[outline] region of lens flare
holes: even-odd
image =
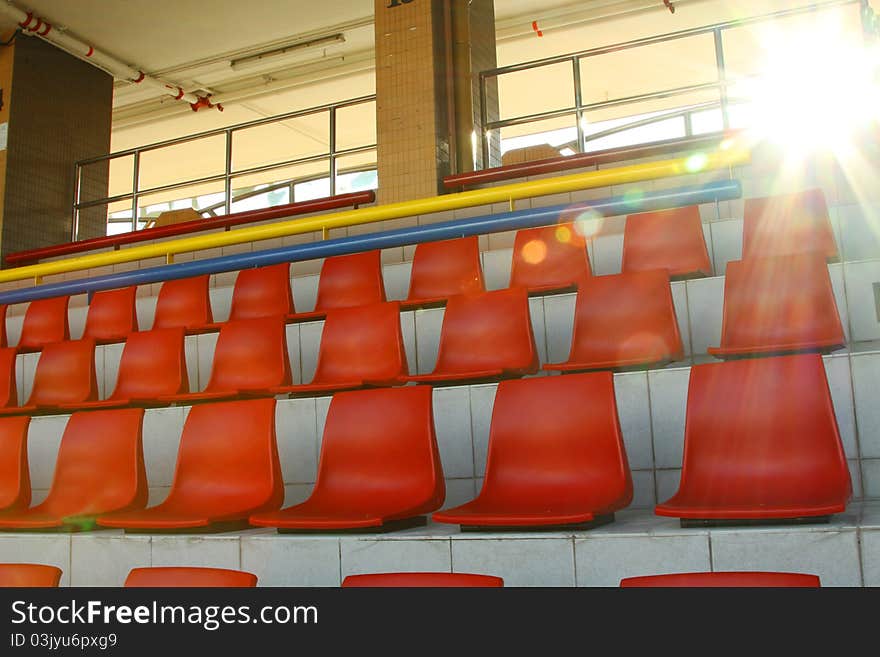
[[[538,264],[545,259],[547,252],[546,244],[541,240],[531,240],[524,245],[522,251],[522,256],[524,261],[529,264]]]
[[[562,243],[566,243],[570,242],[572,237],[570,229],[566,226],[558,226],[555,232],[555,236],[558,242]]]

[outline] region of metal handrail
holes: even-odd
[[[489,162],[489,134],[492,130],[575,114],[578,152],[584,152],[585,137],[583,129],[583,116],[586,111],[669,97],[706,89],[718,89],[724,130],[729,128],[727,91],[732,81],[727,78],[721,32],[733,28],[860,3],[863,9],[862,16],[864,20],[866,0],[829,0],[824,2],[738,19],[612,44],[486,70],[479,73],[482,125],[481,145],[485,167]],[[580,63],[583,59],[611,53],[710,33],[714,35],[716,81],[652,92],[588,104],[583,104],[581,96]],[[497,78],[502,75],[567,62],[572,65],[572,80],[574,88],[574,105],[523,116],[489,121],[486,86],[488,78]]]
[[[76,239],[78,228],[78,218],[80,210],[132,199],[132,230],[137,230],[138,201],[139,197],[189,186],[224,181],[225,200],[223,206],[227,214],[232,210],[231,185],[234,178],[291,166],[327,160],[331,185],[331,192],[335,191],[336,165],[337,158],[376,149],[376,144],[369,144],[340,150],[336,150],[336,112],[343,108],[375,101],[377,97],[373,94],[249,121],[222,128],[218,128],[77,161],[74,166],[75,186],[75,196],[73,204],[72,240]],[[316,114],[328,112],[330,149],[320,154],[237,170],[232,168],[233,134],[246,129]],[[168,184],[146,189],[139,189],[140,157],[144,153],[225,134],[225,164],[223,173]],[[111,160],[129,156],[133,157],[132,178],[132,192],[86,201],[81,200],[82,171],[84,167]]]

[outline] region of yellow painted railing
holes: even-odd
[[[689,174],[743,164],[749,161],[750,153],[747,149],[727,143],[728,147],[712,153],[574,174],[383,205],[347,210],[309,218],[303,218],[150,244],[109,252],[103,252],[25,266],[0,271],[0,283],[34,278],[37,285],[46,276],[159,257],[171,262],[176,254],[319,231],[325,236],[329,230],[364,224],[496,203],[511,202],[520,199]]]

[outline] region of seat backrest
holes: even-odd
[[[820,587],[820,578],[816,575],[796,573],[764,572],[702,572],[698,573],[681,573],[632,577],[620,579],[620,588],[663,587],[689,587],[700,588],[723,587],[727,588],[752,587]]]
[[[625,225],[622,261],[622,272],[666,269],[671,277],[694,275],[711,276],[711,267],[698,206],[695,205],[627,216]]]
[[[226,322],[221,327],[215,349],[210,379],[206,391],[252,390],[263,390],[271,387],[289,385],[291,378],[286,341],[285,322],[279,318],[261,318]]]
[[[839,434],[822,358],[817,354],[726,361],[692,366],[689,383],[680,492],[692,499],[719,500],[719,495],[734,501],[746,499],[752,502],[766,500],[778,503],[809,501],[813,495],[847,499],[852,491],[850,476]]]
[[[802,349],[846,343],[826,261],[820,254],[806,253],[787,256],[747,259],[728,263],[725,281],[724,305],[721,348],[765,348],[769,350]]]
[[[27,439],[30,416],[12,416],[0,418],[0,510],[15,510],[29,507],[31,498],[31,490],[29,474]]]
[[[126,579],[123,587],[130,588],[152,587],[163,588],[198,588],[221,587],[246,588],[255,587],[257,583],[257,577],[250,573],[236,570],[201,567],[143,567],[132,569]]]
[[[445,484],[434,429],[432,405],[432,389],[428,386],[399,387],[336,393],[331,399],[324,430],[317,477],[313,497],[317,501],[331,499],[352,506],[363,500],[373,508],[400,507],[401,502],[420,505],[413,509],[413,515],[438,508],[445,498]]]
[[[8,345],[7,341],[6,318],[7,314],[8,306],[4,304],[0,304],[0,348],[6,348]]]
[[[118,400],[144,400],[155,399],[160,396],[184,393],[189,391],[188,376],[184,348],[184,328],[168,328],[131,333],[126,341],[119,365],[116,385],[110,399]]]
[[[285,493],[274,429],[275,399],[267,398],[217,403],[193,406],[186,419],[180,443],[171,491],[162,506],[185,513],[226,516],[241,511],[254,513],[275,510],[281,505]]]
[[[18,407],[18,399],[16,377],[16,362],[17,350],[14,348],[0,348],[0,408]]]
[[[616,367],[674,360],[683,358],[683,349],[667,272],[663,270],[650,270],[589,278],[579,289],[576,301],[574,328],[570,354],[570,361],[600,363],[604,367]]]
[[[51,488],[47,497],[36,509],[59,518],[91,517],[115,511],[137,510],[146,506],[148,490],[143,454],[142,433],[143,409],[127,408],[75,413],[71,416],[63,433]]]
[[[6,564],[0,564],[0,587],[39,588],[53,588],[58,586],[62,575],[61,569],[53,566],[38,564]]]
[[[582,281],[592,276],[587,250],[586,241],[573,223],[564,223],[543,227],[519,230],[515,238],[510,283],[510,287],[519,286],[532,290],[563,289],[578,285]]]
[[[484,491],[510,499],[557,499],[576,498],[597,512],[629,504],[632,498],[632,481],[618,418],[612,372],[592,372],[583,374],[504,381],[498,385],[491,422]]]
[[[18,349],[40,349],[45,345],[69,339],[68,309],[70,297],[66,296],[31,301],[26,311],[18,344]]]
[[[450,298],[447,304],[442,324],[436,372],[464,372],[497,369],[537,369],[538,359],[529,310],[528,294],[525,288],[516,287],[473,295],[460,295]]]
[[[364,305],[386,301],[380,251],[376,250],[365,252],[331,257],[326,259],[322,266],[319,282],[315,310],[320,311]]]
[[[818,253],[827,259],[837,259],[838,251],[824,195],[821,189],[810,189],[802,192],[747,199],[744,205],[743,258],[767,257],[800,253]]]
[[[95,342],[89,338],[48,344],[43,348],[36,366],[31,393],[26,405],[51,406],[62,404],[74,404],[98,399],[98,391],[95,366]]]
[[[381,587],[412,588],[430,587],[434,588],[441,587],[445,588],[459,587],[482,588],[503,587],[503,579],[499,577],[476,574],[433,572],[402,572],[400,573],[385,573],[350,575],[345,577],[342,583],[342,588]]]
[[[187,329],[194,329],[213,322],[213,318],[209,295],[209,286],[210,276],[205,275],[173,280],[166,280],[162,285],[158,296],[154,320],[152,328],[170,328],[181,327]]]
[[[388,381],[408,375],[406,355],[401,332],[398,302],[387,302],[352,308],[332,310],[328,312],[323,329],[316,370],[313,383],[325,383],[363,381]]]
[[[101,291],[95,293],[89,305],[83,337],[91,338],[97,341],[124,341],[129,334],[138,330],[135,299],[137,290],[136,285],[122,289]]]
[[[484,279],[480,260],[479,241],[477,236],[417,244],[413,259],[407,300],[446,298],[457,294],[478,293],[485,291]]]
[[[243,269],[238,273],[233,292],[229,319],[233,320],[270,317],[282,318],[294,312],[294,307],[290,283],[290,263],[280,263],[273,265],[248,269]]]

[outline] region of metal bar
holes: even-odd
[[[726,69],[723,48],[723,39],[721,29],[714,30],[714,46],[718,81],[720,85],[719,89],[721,106],[723,127],[726,131],[729,127],[727,87]]]
[[[641,38],[606,46],[602,46],[557,56],[490,69],[483,72],[486,77],[494,77],[505,74],[563,62],[572,57],[591,57],[643,46],[710,33],[717,29],[722,30],[766,21],[775,20],[806,13],[825,10],[856,3],[861,0],[832,0],[827,2],[798,7],[741,19],[734,19],[724,22]]]
[[[582,83],[580,69],[580,60],[576,57],[572,57],[572,69],[574,89],[574,95],[576,111],[577,149],[578,154],[584,152],[585,144],[583,121]]]
[[[505,185],[407,201],[343,211],[334,214],[289,220],[140,246],[111,252],[99,253],[0,271],[0,283],[135,261],[153,257],[170,255],[313,232],[320,230],[346,227],[514,200],[675,176],[687,170],[688,158],[675,159],[644,163]],[[735,146],[706,155],[703,170],[712,170],[749,162],[750,151]]]
[[[490,140],[488,124],[488,115],[486,91],[486,77],[480,72],[480,82],[479,86],[480,92],[480,108],[481,114],[480,137],[482,156],[482,167],[485,168],[489,166],[490,150]]]
[[[232,199],[231,198],[232,193],[231,184],[231,173],[233,158],[233,154],[232,150],[233,146],[232,131],[227,129],[226,133],[225,150],[225,166],[224,189],[224,204],[225,214],[231,214]]]
[[[329,167],[330,165],[329,177],[330,195],[336,194],[336,155],[335,151],[336,143],[336,112],[335,108],[331,108],[329,115],[329,150],[330,158]]]
[[[139,180],[140,158],[140,152],[135,152],[133,158],[133,173],[132,196],[132,231],[137,231],[138,202],[138,190]]]
[[[523,210],[327,240],[136,270],[85,279],[71,280],[0,293],[0,304],[11,304],[63,295],[84,293],[262,266],[286,262],[295,262],[378,249],[397,247],[464,236],[485,234],[554,224],[562,213],[573,209],[569,204],[549,207]],[[636,199],[626,195],[590,201],[573,206],[595,216],[612,216],[740,198],[743,191],[738,181],[716,181],[702,185],[648,192]]]
[[[78,232],[79,212],[77,208],[81,195],[82,173],[82,167],[75,164],[74,167],[74,192],[73,207],[71,217],[71,241],[76,241]]]
[[[694,105],[681,109],[673,110],[611,128],[598,132],[587,135],[586,140],[587,142],[620,133],[635,128],[663,121],[681,116],[688,116],[692,111],[718,106],[720,101],[706,101],[706,102]]]
[[[515,118],[496,121],[491,123],[486,126],[486,130],[493,130],[518,125],[535,122],[541,120],[556,118],[571,115],[576,113],[578,108],[574,107],[570,107],[563,109],[550,111],[543,113],[533,114]]]

